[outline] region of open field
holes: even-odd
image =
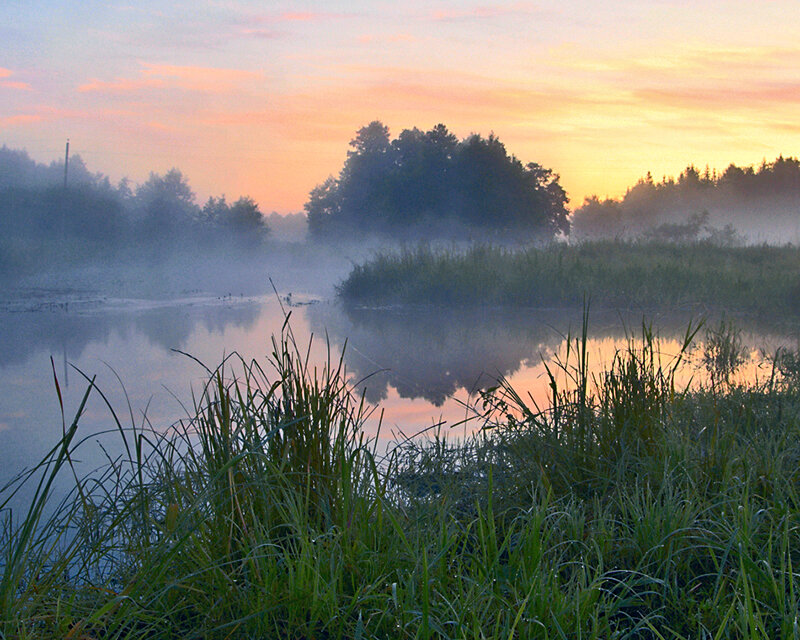
[[[371,260],[355,266],[338,288],[339,296],[350,304],[373,306],[407,304],[542,306],[580,306],[589,293],[594,305],[627,308],[674,306],[711,307],[776,314],[797,311],[800,306],[800,249],[790,246],[721,247],[703,243],[687,245],[608,241],[515,250],[488,246],[449,250],[422,248],[376,254]]]
[[[772,377],[743,386],[728,382],[737,359],[734,333],[721,330],[706,351],[710,382],[689,392],[674,383],[683,355],[666,358],[647,326],[601,375],[589,375],[585,325],[552,372],[551,406],[535,408],[501,380],[475,404],[486,427],[465,441],[449,441],[438,434],[400,443],[384,458],[365,438],[361,428],[368,409],[348,389],[340,362],[312,372],[288,329],[273,341],[270,366],[231,360],[212,373],[194,416],[166,434],[116,423],[127,453],[93,476],[76,480],[74,492],[57,508],[48,501],[54,477],[69,472],[79,448],[80,408],[46,461],[27,481],[41,483],[27,515],[4,513],[1,541],[0,622],[4,638],[193,638],[266,637],[307,638],[684,638],[797,637],[800,590],[800,379],[797,353],[778,355]]]

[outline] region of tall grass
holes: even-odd
[[[15,524],[6,519],[1,542],[0,629],[7,638],[682,638],[799,637],[800,575],[800,391],[795,380],[777,366],[792,359],[778,356],[775,375],[765,382],[680,388],[676,374],[698,329],[688,328],[681,354],[662,356],[656,333],[645,324],[605,372],[592,376],[585,324],[550,371],[551,403],[539,408],[502,380],[478,400],[485,428],[461,442],[440,433],[401,443],[382,460],[362,430],[368,409],[349,389],[341,360],[331,359],[315,370],[287,327],[273,342],[269,367],[233,358],[211,372],[191,417],[167,433],[119,428],[126,456],[112,461],[103,475],[78,479],[75,492],[51,516],[43,517],[52,478],[69,467],[75,454],[76,418],[38,473],[43,482],[29,513]]]
[[[348,303],[366,305],[417,304],[547,306],[580,305],[588,291],[596,302],[615,307],[653,307],[667,305],[709,305],[734,310],[753,310],[773,313],[797,310],[800,287],[800,249],[789,246],[720,247],[709,244],[686,245],[611,241],[515,250],[488,246],[475,246],[465,250],[420,247],[399,252],[378,253],[370,261],[353,267],[348,277],[339,285],[338,293]]]

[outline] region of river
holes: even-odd
[[[382,415],[379,446],[385,449],[393,442],[438,424],[445,433],[460,436],[482,426],[468,406],[479,391],[504,376],[523,395],[544,406],[550,393],[544,364],[564,355],[567,334],[580,333],[583,311],[480,308],[448,310],[427,308],[385,309],[346,309],[336,301],[332,286],[225,293],[193,289],[148,296],[100,293],[96,290],[33,288],[8,296],[0,312],[0,486],[38,461],[58,439],[63,428],[56,383],[62,392],[67,424],[71,422],[91,377],[102,394],[93,391],[80,421],[79,434],[87,440],[80,448],[79,463],[88,471],[121,452],[115,421],[104,396],[124,426],[146,424],[161,431],[188,415],[208,376],[196,359],[213,368],[231,353],[266,364],[271,350],[271,337],[279,334],[288,312],[290,326],[299,345],[311,344],[310,360],[320,366],[330,354],[335,361],[342,354],[352,385],[383,412],[375,411],[366,431],[373,436],[378,435],[378,415]],[[621,314],[615,311],[590,311],[589,350],[595,372],[605,368],[630,334],[637,335],[644,315],[659,330],[665,362],[679,351],[679,339],[697,313],[679,312],[643,314],[634,310]],[[741,375],[767,377],[771,366],[767,357],[781,345],[797,347],[796,333],[744,319],[741,337],[748,356]],[[696,351],[679,379],[686,384],[703,376]]]

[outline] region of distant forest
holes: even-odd
[[[588,198],[574,212],[572,218],[572,237],[579,239],[608,238],[639,238],[681,242],[704,240],[722,244],[765,242],[781,244],[800,241],[800,160],[780,156],[772,162],[763,161],[759,167],[739,167],[732,164],[721,173],[707,168],[702,172],[691,164],[675,179],[666,177],[656,183],[649,173],[619,199],[600,199],[595,196]]]
[[[64,161],[42,164],[33,161],[25,151],[13,150],[3,146],[0,150],[0,268],[6,273],[18,270],[29,270],[89,258],[130,256],[154,259],[181,250],[256,249],[270,233],[267,223],[256,203],[246,196],[229,203],[224,196],[212,197],[202,206],[198,205],[185,176],[175,168],[162,175],[151,173],[146,182],[134,187],[127,178],[114,185],[105,175],[90,172],[78,154],[69,158],[66,187],[64,183]]]
[[[462,238],[478,237],[484,240],[546,240],[569,231],[567,196],[553,171],[533,162],[525,164],[507,152],[502,142],[492,134],[487,139],[475,133],[460,142],[442,123],[425,132],[416,128],[403,130],[396,139],[391,139],[388,128],[378,120],[358,130],[338,179],[332,176],[313,190],[306,205],[310,235],[314,237],[352,237],[354,231],[397,239]]]
[[[245,196],[229,202],[223,195],[198,204],[185,176],[176,168],[164,174],[151,173],[146,181],[135,186],[126,177],[115,184],[101,173],[91,173],[78,155],[71,156],[66,187],[63,160],[45,164],[34,162],[25,151],[0,147],[0,273],[7,275],[98,259],[143,258],[153,262],[178,253],[218,252],[228,256],[261,249],[273,228],[279,239],[324,241],[359,240],[369,236],[390,241],[441,239],[524,243],[567,237],[578,241],[604,238],[645,239],[679,242],[709,241],[721,245],[800,242],[800,160],[781,157],[754,168],[731,165],[722,172],[690,166],[675,179],[666,177],[657,183],[649,173],[619,199],[588,198],[570,215],[567,196],[556,173],[533,162],[525,164],[509,153],[497,136],[472,135],[460,141],[441,124],[428,131],[405,129],[393,140],[387,127],[376,120],[358,130],[338,177],[332,176],[311,191],[304,213],[264,216],[253,199]]]

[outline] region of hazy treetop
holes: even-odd
[[[306,207],[310,232],[317,237],[331,237],[353,232],[381,234],[400,239],[419,237],[464,237],[475,233],[510,234],[527,238],[546,238],[569,230],[566,192],[560,187],[558,174],[535,163],[523,164],[515,155],[509,155],[504,144],[492,133],[486,138],[474,133],[460,142],[442,123],[425,132],[417,128],[404,130],[392,140],[388,128],[381,121],[374,121],[356,131],[338,178],[330,177],[313,189]]]

